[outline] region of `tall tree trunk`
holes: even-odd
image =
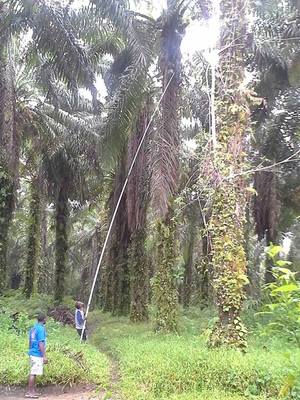
[[[146,138],[141,148],[134,167],[128,182],[127,193],[128,225],[131,237],[130,246],[128,251],[129,257],[130,279],[130,319],[134,322],[140,322],[148,320],[149,284],[149,265],[145,251],[146,229],[146,220],[147,208],[149,200],[149,164],[147,154],[148,140]],[[150,113],[151,105],[148,99],[137,120],[135,132],[130,138],[128,148],[128,159],[127,163],[129,167],[135,155],[137,148],[150,120]],[[149,131],[147,137],[150,136]]]
[[[219,319],[213,330],[210,340],[212,345],[232,345],[242,347],[246,345],[246,330],[241,321],[240,315],[244,298],[244,286],[247,280],[246,275],[247,267],[244,246],[244,229],[246,198],[245,186],[241,177],[227,178],[231,174],[239,174],[243,169],[244,159],[243,150],[249,119],[249,111],[245,96],[241,89],[245,76],[244,53],[247,34],[248,0],[223,0],[220,5],[222,22],[220,48],[220,75],[217,107],[218,127],[218,142],[214,157],[214,166],[217,184],[210,223],[210,228],[212,235],[212,260],[214,271],[214,287]]]
[[[153,297],[156,305],[155,324],[155,331],[173,332],[177,331],[178,325],[178,295],[175,278],[174,277],[173,272],[177,257],[178,244],[176,236],[176,225],[172,217],[172,215],[168,214],[168,218],[164,222],[160,221],[157,222],[157,262],[153,285]]]
[[[177,254],[176,225],[174,221],[174,213],[172,209],[172,199],[178,190],[179,178],[179,114],[181,74],[181,56],[180,47],[184,31],[181,13],[178,9],[180,4],[172,0],[168,0],[168,9],[162,20],[163,24],[159,65],[162,76],[162,91],[164,95],[161,104],[161,115],[155,139],[156,147],[153,157],[152,188],[153,203],[158,215],[157,230],[157,235],[159,242],[157,249],[156,269],[153,284],[153,299],[156,307],[155,330],[172,331],[177,330],[178,319],[177,310],[178,296],[174,270]]]
[[[126,201],[126,191],[123,196],[115,220],[112,235],[108,244],[108,253],[106,263],[106,285],[104,307],[104,311],[110,311],[115,315],[125,315],[129,313],[130,305],[130,285],[128,261],[128,249],[130,238],[130,233],[128,227],[128,221]],[[126,175],[126,151],[117,168],[114,186],[110,202],[110,215],[112,216],[124,183]]]
[[[6,172],[0,167],[0,221],[1,225],[0,232],[0,274],[1,278],[0,283],[0,294],[3,294],[4,289],[6,288],[7,272],[7,254],[8,234],[10,223],[12,218],[14,203],[13,184],[12,180],[8,177]]]
[[[213,298],[212,291],[210,289],[212,278],[211,268],[210,267],[212,263],[211,240],[210,234],[208,231],[207,235],[202,236],[202,256],[200,268],[200,276],[201,276],[199,285],[200,299],[203,308],[204,307],[213,302]]]
[[[134,322],[140,322],[147,321],[149,317],[148,311],[149,295],[149,278],[150,280],[149,271],[149,264],[145,252],[146,228],[144,227],[132,234],[131,243],[129,253],[130,275],[130,320]]]
[[[276,187],[276,177],[272,171],[257,171],[254,176],[254,187],[257,193],[254,199],[254,215],[256,226],[256,231],[259,241],[266,240],[266,244],[269,245],[276,242],[277,233],[276,231],[279,215],[279,202],[277,198]],[[274,277],[272,271],[272,264],[266,259],[265,284],[274,281]]]
[[[1,226],[0,233],[0,294],[2,294],[6,286],[7,280],[7,252],[8,232],[13,212],[14,204],[14,195],[18,169],[19,144],[16,126],[15,94],[14,83],[14,73],[13,66],[9,58],[8,45],[2,37],[2,43],[0,43],[0,222]]]
[[[59,188],[58,195],[56,201],[56,240],[55,244],[56,258],[55,281],[54,299],[58,303],[62,303],[65,291],[65,279],[67,267],[68,236],[68,223],[69,217],[68,196],[66,187],[63,182]]]
[[[182,301],[184,308],[188,308],[190,305],[192,293],[193,285],[193,277],[194,255],[194,251],[196,239],[196,221],[197,223],[195,212],[192,211],[191,216],[188,221],[189,225],[189,234],[185,260],[184,273],[182,293]]]
[[[52,279],[53,271],[49,264],[49,252],[48,245],[49,247],[48,238],[48,227],[47,208],[47,204],[45,200],[44,196],[42,196],[41,201],[41,217],[40,230],[39,234],[41,239],[41,253],[39,271],[37,279],[38,281],[37,285],[38,289],[38,293],[45,293],[49,294],[51,291],[51,283]]]
[[[95,232],[92,239],[91,260],[90,276],[89,277],[90,285],[94,278],[95,273],[98,265],[99,259],[101,253],[101,249],[103,244],[103,240],[101,232],[101,227],[99,222],[96,227]],[[100,288],[101,290],[101,279],[103,275],[103,267],[101,267],[99,273],[96,283],[95,288],[95,294],[93,304],[94,305],[102,306],[101,302],[102,298],[101,299],[102,294]]]
[[[30,201],[29,218],[28,236],[27,255],[25,271],[25,277],[24,294],[28,299],[33,294],[36,284],[37,273],[37,269],[39,261],[40,247],[40,228],[41,206],[40,190],[39,177],[31,179],[30,188],[31,197]]]

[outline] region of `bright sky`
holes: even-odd
[[[192,58],[197,51],[205,51],[215,47],[217,41],[219,28],[218,12],[214,12],[214,18],[206,22],[193,21],[187,26],[186,33],[183,39],[181,48],[184,59]],[[131,9],[139,12],[150,15],[154,18],[158,18],[167,6],[167,0],[154,0],[150,1],[148,0],[140,1],[138,5],[134,0],[131,0]],[[97,80],[96,85],[102,100],[104,100],[106,93],[106,89],[103,80],[99,77]],[[72,4],[76,7],[84,4],[88,4],[88,0],[77,0]],[[212,52],[206,55],[209,62],[216,62],[211,57],[215,58]],[[213,0],[216,9],[218,9],[219,0]],[[86,95],[89,95],[87,91]]]
[[[182,52],[184,57],[188,57],[193,55],[197,51],[210,48],[214,46],[216,42],[218,34],[218,14],[214,13],[215,17],[211,20],[206,23],[197,21],[192,21],[187,28],[185,37],[183,38],[182,47]],[[167,0],[144,0],[144,6],[142,1],[136,6],[134,0],[131,0],[132,4],[132,9],[146,14],[150,14],[152,17],[157,18],[161,15],[162,11],[167,8]],[[216,9],[218,8],[218,4],[220,0],[213,0]],[[150,4],[150,11],[149,8],[149,2]]]

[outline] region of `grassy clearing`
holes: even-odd
[[[109,360],[104,354],[96,350],[96,346],[112,352],[118,358],[121,376],[119,388],[124,400],[255,400],[279,399],[279,393],[290,375],[300,377],[300,349],[278,337],[260,337],[252,332],[250,336],[248,353],[244,354],[234,350],[216,350],[208,349],[205,343],[208,328],[213,321],[213,315],[210,310],[192,310],[188,313],[182,315],[180,335],[155,335],[150,324],[137,325],[129,323],[127,318],[118,318],[96,311],[91,313],[88,324],[93,327],[92,344],[80,345],[77,334],[73,329],[61,325],[50,320],[47,324],[48,336],[48,356],[50,361],[45,374],[40,380],[40,384],[67,384],[94,383],[106,388],[109,384]],[[49,304],[47,297],[37,297],[25,302],[20,293],[16,296],[0,300],[0,309],[5,309],[6,313],[0,314],[0,385],[25,385],[28,376],[27,333],[33,321],[28,320],[27,314],[21,314],[17,323],[13,323],[8,314],[13,314],[16,310],[34,315],[39,309],[44,310]],[[300,400],[299,384],[285,399]],[[248,315],[248,326],[254,321]]]
[[[113,318],[108,315],[95,312],[92,317],[95,325],[100,324],[94,332],[93,340],[96,345],[110,348],[116,355],[120,361],[121,380],[120,388],[125,400],[214,400],[277,399],[280,390],[291,373],[300,375],[300,349],[291,346],[279,338],[261,340],[252,335],[247,355],[234,350],[210,350],[205,345],[205,328],[208,318],[207,314],[200,317],[197,313],[185,315],[182,321],[182,332],[180,336],[174,335],[159,335],[152,333],[150,325],[142,324],[137,326],[129,323],[126,318]],[[286,398],[295,399],[300,399],[295,389],[294,394]],[[204,334],[199,336],[201,329]]]
[[[43,385],[50,384],[56,384],[68,385],[86,383],[93,383],[106,387],[109,382],[109,361],[105,355],[101,353],[93,346],[89,344],[81,345],[76,330],[69,327],[65,327],[57,323],[52,320],[48,320],[46,328],[48,333],[47,350],[49,363],[45,368],[45,374],[40,378],[38,382]],[[1,299],[0,306],[2,309],[0,316],[0,324],[1,328],[0,335],[0,385],[25,385],[27,381],[29,369],[27,352],[28,350],[28,330],[35,323],[34,319],[28,319],[28,311],[27,307],[31,307],[30,315],[35,315],[37,310],[44,310],[40,305],[47,305],[47,301],[46,297],[34,298],[28,301],[22,301],[22,297],[19,293],[16,298]],[[21,311],[18,321],[14,322],[9,315],[15,312],[16,310]],[[5,312],[3,312],[3,304],[5,304]]]

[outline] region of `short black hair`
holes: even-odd
[[[43,313],[39,313],[37,316],[38,323],[39,322],[44,322],[46,319],[46,315]]]

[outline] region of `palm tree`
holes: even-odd
[[[177,329],[177,290],[173,274],[173,270],[176,260],[176,227],[172,199],[177,192],[179,181],[179,163],[178,159],[179,139],[179,117],[181,70],[181,56],[180,47],[185,27],[182,19],[185,8],[182,1],[168,0],[168,10],[163,15],[161,21],[162,25],[159,67],[162,78],[162,92],[165,93],[161,104],[159,125],[154,139],[156,146],[153,152],[152,193],[152,201],[157,213],[157,235],[158,243],[156,259],[156,268],[153,287],[153,298],[157,309],[155,320],[157,330],[172,331]]]
[[[6,259],[8,230],[14,206],[14,195],[18,173],[19,147],[21,132],[17,128],[16,99],[14,81],[14,71],[11,52],[11,37],[32,28],[35,48],[38,52],[47,53],[55,75],[67,81],[70,87],[74,86],[74,82],[80,82],[92,92],[95,107],[96,103],[94,81],[94,75],[85,52],[72,31],[70,21],[62,7],[50,7],[44,1],[37,4],[25,1],[15,1],[7,3],[1,3],[0,8],[1,21],[0,36],[0,69],[1,73],[0,92],[0,145],[1,149],[0,166],[1,191],[0,208],[0,216],[2,223],[0,234],[0,270],[2,277],[0,287],[2,293],[6,283]],[[73,65],[73,71],[69,67]]]
[[[245,66],[244,62],[247,33],[248,2],[243,0],[226,0],[221,2],[221,19],[220,60],[219,71],[220,77],[218,91],[217,109],[218,125],[218,141],[213,160],[216,187],[210,223],[210,229],[212,236],[212,262],[214,273],[213,282],[219,318],[211,334],[210,341],[213,346],[224,345],[245,346],[246,342],[245,336],[246,331],[241,321],[240,317],[244,296],[244,286],[247,280],[246,275],[246,259],[244,247],[244,228],[246,197],[245,184],[240,176],[233,178],[227,178],[231,174],[238,174],[243,170],[244,162],[243,148],[249,121],[249,112],[246,98],[241,89],[245,74]]]
[[[103,54],[108,53],[116,56],[124,49],[124,45],[128,46],[130,54],[130,63],[120,78],[120,83],[109,105],[107,112],[107,120],[104,124],[97,122],[97,129],[102,131],[108,140],[113,140],[114,132],[121,132],[126,134],[131,123],[131,117],[138,105],[141,82],[146,76],[151,53],[151,46],[153,35],[149,35],[150,18],[145,19],[140,15],[138,20],[133,14],[126,10],[125,6],[117,1],[92,1],[90,7],[75,11],[70,8],[57,5],[51,5],[43,1],[37,3],[20,0],[16,0],[1,8],[3,24],[0,29],[0,36],[4,38],[27,30],[32,29],[32,41],[27,52],[26,59],[32,64],[38,64],[38,71],[40,82],[48,101],[53,105],[56,112],[61,117],[59,101],[61,86],[57,85],[59,79],[66,83],[75,107],[78,101],[78,84],[91,91],[93,102],[93,111],[99,114],[99,104],[95,87],[95,72],[103,72],[98,64]],[[57,215],[66,214],[66,202],[67,194],[61,192],[69,190],[55,180],[55,185],[59,185],[57,197]],[[6,253],[5,239],[7,235],[7,229],[3,229],[1,239],[3,254]],[[7,222],[4,226],[9,226],[10,213],[8,213],[6,204],[3,208],[7,217]],[[58,160],[64,166],[65,154],[61,154]],[[58,264],[64,264],[64,256],[57,258]],[[79,36],[87,42],[89,46],[82,45]],[[8,204],[12,190],[7,189]],[[59,221],[62,228],[65,224],[64,217]],[[90,25],[91,19],[95,22],[93,30]],[[62,232],[57,232],[57,236],[66,237]],[[102,28],[104,20],[109,29]],[[62,246],[62,253],[65,253],[66,245]],[[63,239],[56,244],[65,243]],[[71,111],[64,108],[65,113]]]

